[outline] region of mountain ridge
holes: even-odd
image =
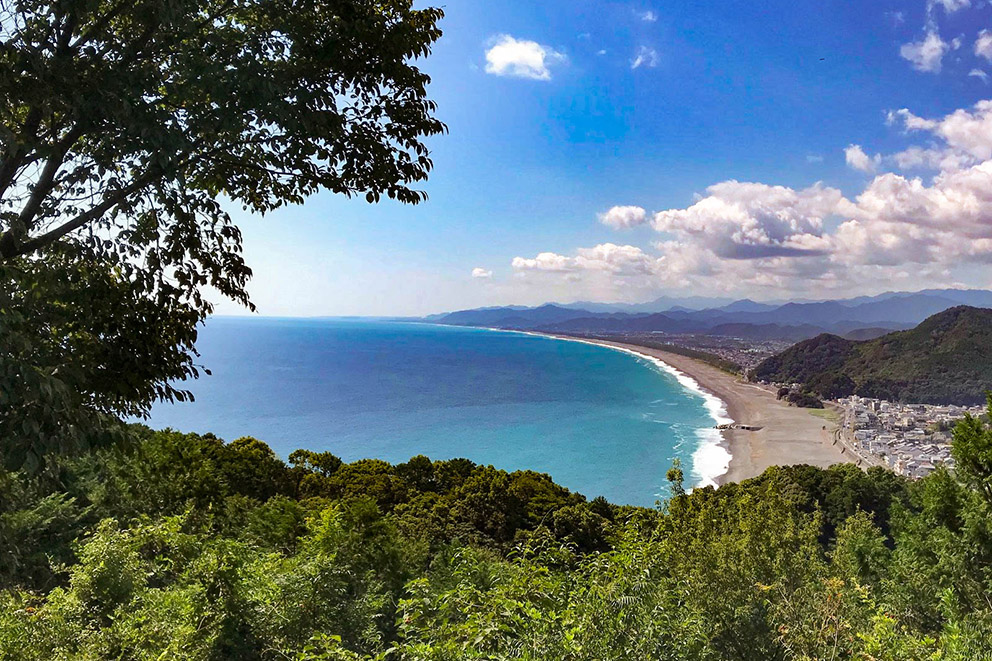
[[[825,332],[862,338],[880,335],[880,331],[909,329],[934,314],[961,304],[981,303],[980,307],[992,307],[992,291],[947,289],[916,292],[887,292],[878,296],[803,303],[791,301],[778,305],[741,299],[714,308],[689,309],[677,304],[663,312],[627,312],[604,309],[600,306],[598,311],[551,303],[535,307],[508,306],[462,310],[424,318],[437,323],[554,332],[646,332],[706,334],[758,339],[803,340]],[[691,299],[668,298],[665,302],[686,301]]]

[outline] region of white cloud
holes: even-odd
[[[796,255],[816,253],[824,249],[822,234],[823,219],[840,211],[847,202],[838,190],[817,185],[798,191],[786,187],[730,180],[708,187],[706,196],[686,209],[672,209],[655,213],[652,225],[658,232],[673,232],[685,238],[698,242],[720,257],[742,259],[782,255]]]
[[[643,12],[637,13],[640,19],[645,22],[656,22],[659,18],[656,12],[652,10],[648,10]]]
[[[854,291],[919,288],[960,282],[962,272],[972,281],[992,264],[992,103],[992,99],[935,119],[917,116],[905,108],[889,114],[889,121],[913,133],[925,133],[933,142],[878,159],[853,144],[848,153],[855,166],[877,168],[893,162],[904,168],[921,167],[937,169],[937,175],[927,179],[890,172],[877,173],[858,195],[850,200],[838,190],[818,183],[803,189],[731,180],[713,184],[689,206],[657,212],[651,218],[651,225],[661,235],[650,253],[636,246],[602,244],[567,255],[548,253],[512,260],[517,275],[544,286],[608,298],[630,300],[633,292],[656,292],[662,288],[690,288],[696,292],[778,296],[793,294],[827,297]],[[601,215],[601,221],[612,213],[618,226],[629,224],[617,207]],[[633,207],[631,222],[638,222],[640,207]]]
[[[989,75],[985,71],[977,68],[973,68],[967,76],[980,78],[984,82],[988,83]]]
[[[992,159],[992,99],[977,102],[971,109],[959,109],[938,120],[923,118],[915,115],[907,109],[901,109],[889,115],[891,122],[901,122],[907,131],[925,131],[931,133],[945,142],[952,153],[958,155],[960,160],[969,160],[973,162]]]
[[[631,69],[635,70],[643,66],[650,68],[656,67],[660,60],[658,52],[653,48],[646,46],[641,46],[631,61]]]
[[[892,173],[880,174],[858,198],[853,217],[839,226],[834,237],[834,261],[840,263],[873,265],[894,267],[911,263],[946,268],[966,262],[992,262],[992,160],[965,169],[938,175],[930,187],[917,177],[911,179]]]
[[[928,130],[932,129],[937,125],[937,121],[925,119],[915,115],[907,109],[902,109],[888,112],[886,118],[886,124],[891,126],[902,122],[907,131],[916,130]]]
[[[992,159],[967,168],[941,173],[934,177],[933,184],[928,186],[919,178],[910,179],[894,173],[887,173],[876,177],[858,197],[855,218],[863,221],[893,223],[945,232],[950,231],[961,237],[992,239]]]
[[[890,160],[894,162],[898,168],[904,170],[922,168],[944,171],[960,169],[973,163],[973,159],[967,155],[949,148],[922,148],[918,146],[913,146],[891,156]]]
[[[969,7],[971,3],[970,0],[928,0],[927,6],[928,11],[932,11],[933,8],[939,5],[948,13],[952,13],[964,8]]]
[[[598,51],[597,51],[596,55],[601,56],[608,54],[606,49],[602,49]]]
[[[656,229],[674,232],[677,239],[657,244],[663,254],[655,271],[670,282],[680,280],[711,289],[744,290],[755,288],[778,292],[845,289],[869,282],[884,282],[895,289],[904,278],[917,283],[945,279],[950,269],[965,263],[992,263],[992,160],[966,169],[938,175],[932,185],[891,173],[878,175],[852,203],[836,191],[818,186],[798,191],[782,187],[726,182],[709,188],[710,195],[687,209],[667,211]],[[821,219],[830,216],[844,219],[837,228],[829,232]]]
[[[818,163],[824,163],[824,156],[817,154],[806,154],[806,162],[811,164]]]
[[[992,31],[987,29],[980,32],[975,42],[974,50],[975,55],[982,57],[991,62],[992,62]]]
[[[678,240],[664,244],[670,256],[689,249],[697,275],[732,274],[734,278],[750,279],[758,276],[751,271],[766,269],[783,283],[796,288],[803,278],[833,278],[852,282],[867,269],[879,273],[912,263],[942,269],[965,262],[992,262],[992,159],[970,167],[937,175],[929,186],[920,179],[887,173],[877,176],[853,202],[843,198],[837,190],[816,186],[799,191],[783,187],[727,182],[710,187],[709,196],[684,209],[658,213],[655,225],[659,231],[674,231]],[[825,231],[822,219],[830,216],[846,218],[833,232]],[[709,261],[695,253],[701,250],[718,258],[738,258]]]
[[[492,271],[481,267],[474,267],[471,272],[471,277],[477,279],[491,279],[493,274]]]
[[[638,273],[651,273],[655,266],[655,259],[644,252],[640,248],[629,245],[618,245],[610,243],[604,243],[588,249],[579,249],[575,259],[578,266],[583,269],[592,270],[599,270],[621,275],[630,275]]]
[[[521,271],[533,271],[566,272],[574,270],[574,265],[570,259],[562,255],[551,252],[543,252],[538,254],[535,258],[514,257],[511,263],[513,269]]]
[[[542,45],[534,41],[516,39],[512,36],[503,34],[493,38],[491,47],[485,53],[486,62],[485,71],[493,75],[518,77],[546,81],[551,79],[550,67],[566,61],[566,56],[548,46]]]
[[[950,49],[950,45],[942,40],[936,30],[930,29],[921,41],[903,44],[900,49],[900,56],[910,62],[915,70],[936,73],[941,70],[943,56]]]
[[[872,157],[865,152],[860,145],[854,144],[850,144],[844,151],[846,164],[854,169],[864,172],[872,173],[877,170],[881,162],[881,155],[877,154]]]
[[[643,208],[636,206],[614,206],[606,212],[598,215],[599,221],[603,224],[616,229],[622,229],[631,228],[645,223],[647,219],[647,212]]]
[[[611,243],[604,243],[591,248],[578,248],[575,256],[571,257],[549,252],[540,253],[534,258],[515,257],[510,264],[516,271],[534,271],[558,273],[579,272],[598,272],[624,276],[650,274],[656,269],[657,259],[647,254],[639,247],[628,245],[618,245]]]

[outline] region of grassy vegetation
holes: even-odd
[[[841,420],[841,414],[835,409],[827,407],[822,409],[809,409],[810,414],[823,419],[831,423],[839,424]]]

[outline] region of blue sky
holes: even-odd
[[[460,0],[445,7],[444,35],[422,67],[434,77],[430,92],[451,132],[431,140],[435,170],[425,188],[431,199],[417,208],[386,202],[374,205],[324,194],[264,218],[237,217],[245,232],[246,255],[256,274],[250,289],[262,315],[417,314],[484,305],[583,300],[645,300],[664,294],[730,294],[760,299],[839,296],[946,285],[992,286],[992,200],[982,193],[992,174],[992,106],[975,105],[992,97],[992,21],[992,10],[984,0],[885,2],[523,2]],[[220,313],[239,313],[234,304],[220,303]]]

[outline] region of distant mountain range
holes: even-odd
[[[872,340],[860,342],[825,334],[801,342],[759,364],[752,373],[753,379],[784,383],[801,383],[821,397],[836,398],[852,394],[911,403],[979,404],[984,401],[986,391],[992,387],[992,310],[958,305],[931,316],[911,330],[890,333]]]
[[[550,332],[638,333],[653,332],[676,334],[691,333],[737,337],[746,339],[800,341],[826,332],[858,340],[871,339],[892,331],[911,328],[928,317],[944,310],[961,305],[992,308],[992,290],[932,289],[918,292],[888,292],[876,296],[813,302],[760,303],[747,299],[737,300],[697,297],[676,298],[664,297],[652,302],[639,305],[579,303],[566,305],[548,304],[531,308],[517,306],[473,309],[430,316],[424,319],[438,323]]]
[[[647,314],[667,311],[675,309],[690,310],[700,310],[723,306],[734,303],[736,299],[694,296],[688,297],[673,297],[663,296],[652,301],[638,304],[582,302],[560,305],[565,308],[597,312],[647,313]]]

